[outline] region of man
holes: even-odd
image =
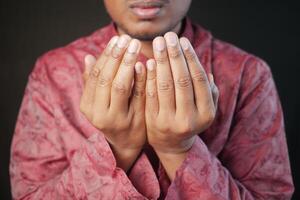
[[[263,61],[215,38],[208,32],[185,17],[192,0],[104,0],[105,5],[114,23],[97,31],[92,35],[78,40],[64,47],[51,51],[40,58],[30,76],[18,119],[12,145],[10,172],[14,199],[217,199],[289,199],[293,191],[293,187],[284,130],[282,111],[270,70]]]

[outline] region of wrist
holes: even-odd
[[[136,160],[140,153],[142,148],[131,148],[133,149],[127,148],[121,148],[111,145],[111,148],[113,153],[115,157],[117,166],[121,168],[126,172],[129,170]]]
[[[166,172],[171,181],[175,180],[176,172],[180,167],[186,158],[188,153],[192,146],[195,140],[195,137],[193,137],[181,143],[186,145],[180,145],[179,147],[175,148],[176,147],[168,148],[157,148],[153,147],[156,153]]]
[[[171,181],[172,181],[175,179],[177,170],[179,169],[185,160],[187,156],[188,152],[180,153],[175,153],[177,154],[171,153],[157,152],[157,155],[166,173]]]
[[[153,147],[153,148],[157,154],[160,154],[164,156],[173,156],[180,155],[184,154],[189,151],[189,150],[192,146],[195,140],[195,136],[191,136],[193,137],[176,142],[172,141],[172,139],[167,140],[169,141],[161,142],[162,141],[155,143],[157,142],[153,142],[149,144]]]

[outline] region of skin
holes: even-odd
[[[202,132],[210,126],[214,119],[215,115],[218,95],[211,76],[211,82],[209,82],[205,72],[196,54],[187,38],[182,38],[179,40],[176,34],[172,32],[167,32],[164,37],[156,37],[153,43],[154,55],[154,59],[147,61],[147,68],[148,70],[146,88],[147,93],[146,100],[146,107],[145,111],[148,141],[152,145],[164,167],[170,179],[174,179],[176,171],[184,160],[188,151],[192,146],[197,134]]]
[[[137,39],[132,40],[127,34],[122,36],[112,38],[103,53],[97,61],[90,55],[85,58],[86,68],[84,73],[85,85],[80,104],[80,110],[93,125],[104,133],[111,146],[117,161],[117,165],[126,171],[128,170],[138,155],[146,141],[146,133],[144,109],[145,109],[145,94],[144,90],[145,86],[146,74],[145,68],[142,67],[140,63],[136,64],[141,44]],[[135,78],[134,86],[132,89],[132,83]],[[135,74],[135,68],[137,69]]]
[[[103,132],[112,149],[119,167],[126,171],[131,167],[146,143],[152,146],[159,158],[171,180],[175,178],[176,171],[180,166],[186,157],[187,153],[192,146],[197,135],[209,127],[213,121],[216,113],[218,97],[218,90],[214,83],[212,75],[207,76],[193,48],[187,38],[177,38],[181,25],[181,21],[189,7],[190,1],[184,0],[170,0],[161,14],[151,21],[143,22],[136,20],[126,8],[127,0],[104,0],[105,4],[110,15],[117,25],[121,36],[112,38],[100,57],[96,60],[93,56],[87,55],[85,59],[85,71],[83,75],[85,86],[80,104],[80,110],[94,126]],[[152,55],[145,66],[137,60],[138,54],[146,52],[150,49]],[[173,31],[172,27],[178,27],[175,32],[167,32]],[[142,34],[147,37],[141,39]],[[138,27],[133,29],[130,27]]]
[[[108,13],[116,24],[119,34],[127,34],[134,38],[139,39],[142,44],[142,53],[150,58],[153,57],[152,44],[153,39],[158,36],[163,35],[168,31],[172,31],[179,34],[181,29],[181,21],[186,15],[191,3],[191,0],[160,0],[163,4],[162,9],[158,16],[151,20],[147,20],[141,19],[133,14],[129,6],[136,2],[142,2],[138,0],[104,0],[104,4]],[[147,3],[147,0],[143,1]]]

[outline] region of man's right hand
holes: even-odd
[[[117,165],[127,172],[139,154],[146,140],[145,113],[144,115],[145,98],[144,89],[145,91],[146,70],[142,63],[136,61],[141,47],[140,41],[132,39],[127,35],[113,37],[97,61],[90,55],[85,56],[85,71],[83,75],[85,82],[85,87],[81,98],[80,107],[81,111],[91,123],[103,133],[111,146],[117,161]]]

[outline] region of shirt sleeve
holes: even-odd
[[[136,189],[132,184],[124,171],[117,167],[113,154],[103,135],[96,133],[85,139],[80,148],[76,149],[71,155],[66,155],[64,144],[61,139],[57,127],[57,123],[54,112],[54,105],[50,100],[55,97],[54,90],[51,86],[51,81],[42,62],[38,61],[34,70],[29,79],[19,113],[14,134],[11,150],[10,172],[12,193],[13,199],[116,199],[146,199]]]
[[[264,62],[254,58],[250,58],[245,65],[245,67],[241,82],[240,91],[232,126],[228,139],[221,153],[217,156],[212,154],[199,136],[193,146],[189,151],[186,159],[176,173],[176,176],[168,189],[166,199],[170,200],[183,199],[209,200],[208,199],[218,200],[233,199],[231,200],[245,199],[249,200],[256,199],[290,199],[294,189],[291,174],[286,141],[284,127],[282,110],[271,73],[268,67]]]

